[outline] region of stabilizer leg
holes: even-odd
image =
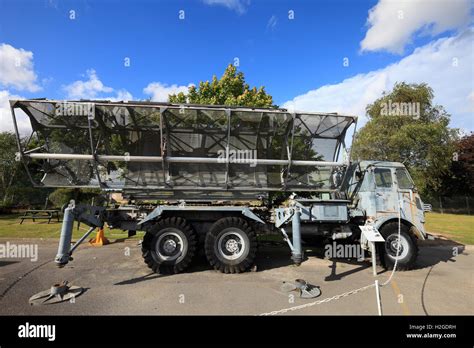
[[[74,220],[74,213],[73,213],[75,206],[73,202],[71,202],[64,212],[63,222],[62,223],[60,239],[58,247],[58,251],[55,260],[56,264],[60,267],[64,266],[69,262],[70,258],[70,250],[73,230]]]
[[[298,207],[294,207],[295,210],[292,219],[292,243],[293,247],[292,252],[292,257],[291,257],[293,261],[296,265],[300,265],[303,259],[301,241],[300,216],[300,211]]]

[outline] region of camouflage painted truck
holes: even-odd
[[[256,258],[258,246],[257,235],[281,233],[290,248],[292,260],[299,265],[304,259],[302,244],[315,241],[359,243],[365,251],[369,246],[361,231],[361,226],[374,226],[386,240],[377,244],[377,253],[383,265],[390,269],[398,257],[397,268],[406,269],[414,265],[417,257],[417,241],[425,239],[423,203],[406,168],[400,163],[377,161],[351,161],[346,141],[349,129],[355,134],[357,117],[331,113],[288,112],[284,109],[273,109],[138,102],[78,101],[10,100],[19,146],[18,159],[22,161],[34,187],[51,187],[98,188],[108,197],[113,193],[119,193],[128,200],[128,204],[117,204],[111,201],[95,206],[72,202],[65,208],[56,262],[60,266],[68,263],[74,250],[92,231],[105,227],[121,229],[133,235],[138,231],[145,231],[141,247],[145,263],[155,272],[182,272],[188,267],[199,250],[204,251],[211,266],[224,273],[239,273],[251,268]],[[74,220],[91,226],[88,232],[75,243],[71,243]],[[31,133],[26,139],[18,133],[18,119],[31,123]],[[398,232],[398,218],[402,225]]]

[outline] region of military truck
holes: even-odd
[[[145,262],[154,272],[184,272],[199,251],[204,252],[211,266],[224,273],[238,273],[251,269],[257,255],[259,235],[280,233],[288,244],[293,262],[300,264],[304,259],[303,245],[315,242],[332,243],[336,241],[355,243],[365,250],[369,249],[367,240],[361,233],[361,226],[373,226],[386,240],[378,245],[378,256],[385,267],[392,268],[396,259],[399,270],[413,267],[417,257],[417,241],[426,238],[424,226],[424,206],[407,170],[402,163],[378,161],[352,161],[346,140],[356,132],[357,117],[332,113],[291,112],[285,109],[137,102],[117,102],[90,100],[68,101],[35,99],[9,101],[18,140],[18,160],[22,161],[34,187],[99,188],[108,198],[113,193],[119,193],[128,200],[126,204],[118,204],[108,200],[103,204],[91,205],[72,202],[65,208],[56,262],[60,267],[72,260],[71,254],[91,232],[104,226],[129,231],[130,236],[144,230],[141,247]],[[90,226],[88,232],[75,243],[71,244],[74,220]],[[25,141],[18,130],[18,118],[31,124],[31,132]]]

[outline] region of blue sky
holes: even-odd
[[[277,104],[315,111],[335,111],[363,114],[363,107],[400,79],[412,82],[432,82],[438,102],[448,107],[453,116],[453,125],[473,130],[471,118],[474,107],[472,55],[472,3],[464,0],[435,0],[428,10],[422,0],[413,0],[416,6],[388,0],[285,1],[229,0],[163,1],[112,1],[0,0],[0,44],[4,51],[0,53],[0,89],[4,99],[11,96],[56,98],[89,97],[116,99],[162,99],[166,93],[184,89],[187,85],[221,75],[226,65],[238,58],[240,70],[244,72],[249,85],[264,85]],[[448,63],[453,65],[453,58],[457,59],[457,69],[447,73],[454,80],[442,82],[434,77]],[[465,80],[452,96],[453,81],[459,82],[459,75]],[[17,55],[23,63],[13,69],[9,65]],[[445,56],[445,61],[434,59],[440,54]],[[180,11],[184,11],[184,19],[179,19]],[[344,66],[344,58],[348,58],[348,66]],[[123,64],[130,58],[130,67]],[[291,10],[295,18],[288,18]],[[2,129],[7,128],[2,118]]]

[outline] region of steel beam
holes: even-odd
[[[142,162],[162,162],[164,158],[161,156],[144,156],[98,155],[97,156],[86,154],[73,154],[51,153],[30,153],[28,154],[23,154],[24,157],[28,157],[34,159],[72,160],[94,160],[96,159],[106,161]],[[287,166],[291,164],[293,166],[323,166],[331,167],[342,166],[348,163],[343,162],[316,161],[294,160],[259,159],[252,159],[252,164],[255,163],[258,165],[278,165]],[[225,164],[229,163],[234,164],[233,162],[229,162],[229,159],[224,160],[220,158],[196,157],[165,157],[165,160],[170,163],[190,163],[213,164]],[[247,164],[245,163],[234,163],[237,164]]]

